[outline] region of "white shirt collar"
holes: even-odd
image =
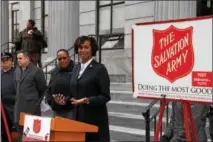
[[[81,63],[81,67],[78,77],[79,79],[80,77],[83,73],[87,67],[92,61],[94,58],[94,57],[90,59],[90,60],[83,64],[84,63]]]
[[[90,60],[85,63],[81,63],[81,68],[83,65],[85,70],[90,63],[91,63],[94,58],[93,56]]]

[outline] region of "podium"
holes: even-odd
[[[98,132],[98,127],[93,125],[80,122],[64,118],[60,117],[59,117],[52,118],[51,123],[50,141],[70,141],[68,142],[76,141],[74,142],[79,141],[84,142],[85,140],[85,136],[86,132]],[[20,115],[20,118],[19,123],[22,127],[24,125],[25,115],[30,115],[22,112]]]

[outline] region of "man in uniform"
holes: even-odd
[[[6,52],[1,54],[1,64],[2,68],[1,73],[1,93],[2,105],[5,111],[5,115],[7,119],[7,122],[10,133],[11,133],[13,125],[13,121],[14,111],[13,111],[14,109],[16,93],[14,81],[14,69],[12,66],[12,56],[10,53],[6,53]],[[6,127],[3,122],[3,117],[1,117],[2,125],[2,141],[9,141],[7,137],[6,130],[5,132],[5,127]]]

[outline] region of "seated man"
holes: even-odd
[[[161,138],[160,142],[185,142],[186,140],[184,123],[183,112],[183,108],[182,103],[180,103],[176,102],[175,104],[174,102],[174,109],[173,109],[175,113],[172,113],[170,120],[169,126],[164,134]],[[196,104],[192,104],[191,106],[194,123],[196,128],[197,136],[199,142],[206,142],[207,140],[206,131],[205,133],[206,120],[206,116],[208,112],[209,108],[209,106],[208,105]]]

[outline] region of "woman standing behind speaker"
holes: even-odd
[[[69,102],[65,103],[61,103],[60,99],[66,99],[71,96],[70,95],[71,93],[69,88],[70,84],[70,80],[72,75],[72,71],[74,64],[72,60],[70,59],[68,51],[65,49],[60,49],[57,53],[57,57],[59,62],[58,65],[51,75],[51,77],[49,85],[50,85],[48,90],[46,99],[48,103],[51,107],[54,112],[54,116],[58,116],[70,119],[72,119],[72,110],[73,106],[74,105],[70,104],[69,98],[67,101]]]
[[[109,76],[107,70],[104,65],[99,63],[94,60],[93,56],[95,56],[98,48],[96,41],[94,38],[86,36],[82,36],[76,39],[74,46],[75,52],[81,57],[81,63],[80,63],[74,67],[70,85],[73,98],[71,99],[71,103],[75,105],[73,115],[75,120],[98,126],[99,130],[98,133],[86,133],[86,141],[105,142],[109,142],[110,140],[109,130],[108,115],[106,104],[110,99],[110,83]]]

